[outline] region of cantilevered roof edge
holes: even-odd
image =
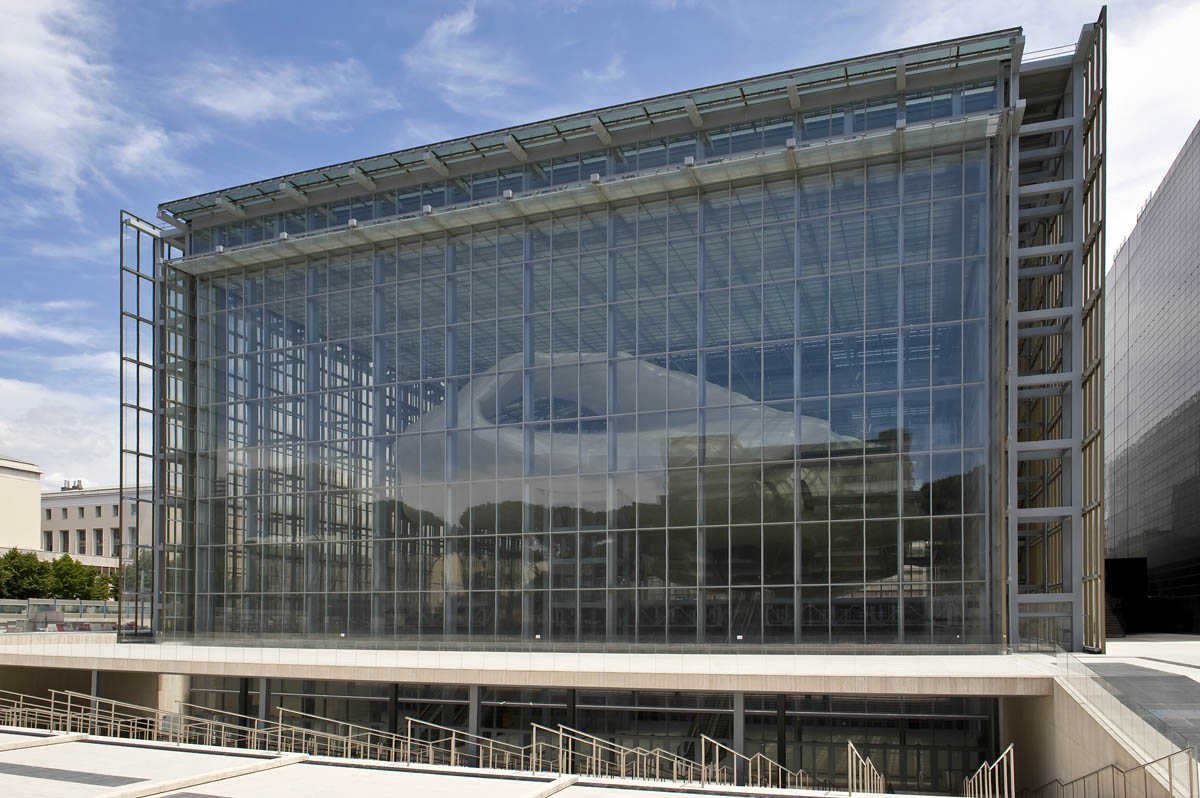
[[[392,158],[399,167],[401,159],[413,161],[422,159],[428,153],[463,145],[476,150],[475,142],[512,136],[521,142],[521,133],[547,127],[556,127],[569,123],[586,123],[595,118],[641,107],[691,99],[707,94],[714,95],[732,90],[825,72],[835,68],[847,69],[853,66],[903,58],[909,66],[916,66],[907,59],[911,56],[974,44],[994,42],[997,49],[1005,50],[1005,41],[1021,35],[1023,29],[1016,27],[843,59],[631,101],[417,146],[267,178],[161,203],[158,208],[184,217],[200,208],[184,208],[179,206],[215,199],[232,193],[257,190],[260,196],[279,193],[279,184],[332,171],[346,171],[346,175],[335,178],[324,176],[315,181],[305,181],[305,189],[349,177],[349,170],[369,162]]]

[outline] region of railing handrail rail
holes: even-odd
[[[734,756],[736,761],[740,759],[748,762],[751,758],[743,754],[713,738],[704,733],[700,733],[700,737],[702,741],[711,743],[717,748],[725,750]]]
[[[553,734],[559,734],[578,741],[597,746],[615,753],[632,754],[639,753],[637,749],[630,748],[594,735],[569,727],[564,724],[558,724],[558,728],[554,729],[535,723],[531,723],[532,727],[544,730]]]
[[[1151,768],[1184,753],[1188,753],[1190,757],[1194,757],[1195,751],[1192,746],[1188,746],[1146,762],[1135,765],[1127,769],[1113,763],[1098,768],[1088,773],[1064,782],[1056,778],[1029,790],[1023,790],[1021,794],[1035,794],[1054,785],[1062,787],[1089,779],[1111,770],[1116,771],[1124,776],[1137,771]]]
[[[166,710],[162,710],[108,698],[68,690],[50,689],[51,694],[60,694],[84,700],[130,709],[134,709],[148,713],[152,716],[158,716],[176,714]]]
[[[185,707],[193,709],[197,709],[215,714],[224,715],[251,720],[261,723],[274,723],[276,722],[266,718],[244,714],[222,709],[216,709],[177,700],[176,704],[181,708]],[[173,714],[178,714],[183,717],[204,721],[213,720],[199,715],[188,713],[180,712]]]
[[[39,701],[47,704],[51,703],[51,699],[43,697],[30,695],[4,689],[0,689],[0,696],[12,696],[23,701]]]
[[[1014,744],[1010,743],[1006,748],[993,762],[983,761],[973,774],[962,781],[962,794],[971,798],[1015,798],[1015,753]]]
[[[315,719],[342,726],[349,730],[355,730],[403,741],[410,740],[407,736],[387,730],[377,729],[346,721],[342,721],[297,710],[284,707],[280,707],[281,712]]]
[[[874,765],[870,758],[863,756],[851,740],[847,740],[847,774],[848,780],[847,789],[850,793],[864,791],[859,783],[859,776],[855,767],[861,768],[866,781],[866,792],[887,792],[889,788],[887,780]]]
[[[351,727],[352,724],[280,706],[278,710],[281,721],[277,725],[279,730],[298,732],[331,739],[350,741],[354,739],[349,735],[343,735],[327,731],[289,724],[282,723],[283,714],[297,715],[327,722]],[[402,737],[398,739],[407,739]],[[370,743],[366,744],[375,745]]]
[[[509,749],[512,753],[527,752],[531,746],[518,746],[514,744],[446,726],[406,716],[405,720],[409,725],[413,723],[451,733],[456,739],[461,738],[469,742],[477,742]],[[429,741],[412,738],[415,743],[425,744]]]

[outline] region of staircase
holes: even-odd
[[[1106,639],[1125,638],[1125,631],[1122,623],[1113,606],[1114,599],[1107,597],[1105,599],[1105,621]]]

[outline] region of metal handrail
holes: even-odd
[[[558,735],[560,755],[559,773],[578,772],[582,775],[607,775],[596,772],[600,763],[598,751],[613,753],[618,770],[617,775],[629,778],[686,782],[699,780],[702,769],[700,764],[659,747],[648,749],[639,746],[631,748],[559,723],[556,730],[533,723],[534,730],[540,729]],[[591,747],[591,755],[584,758],[590,768],[588,772],[563,769],[563,762],[572,763],[578,743]],[[663,776],[665,766],[669,766],[670,776]]]
[[[745,786],[782,788],[789,789],[807,789],[815,786],[813,778],[803,769],[791,770],[760,752],[750,755],[746,755],[706,735],[701,733],[701,783],[730,784],[744,781]],[[720,762],[724,755],[733,761],[732,767],[721,766]],[[707,761],[710,746],[714,754],[712,762]]]
[[[851,741],[847,740],[847,763],[848,775],[847,792],[852,793],[883,793],[888,791],[887,779],[875,768],[870,759],[861,755]]]
[[[344,721],[335,720],[297,710],[279,707],[279,721],[274,730],[279,738],[284,730],[298,729],[311,736],[340,741],[342,746],[343,755],[349,758],[374,759],[393,762],[406,761],[405,754],[412,739],[400,734]],[[345,730],[344,734],[318,731],[307,727],[284,723],[284,715],[291,715],[332,724]]]
[[[413,751],[425,754],[424,762],[458,765],[463,757],[475,762],[477,767],[510,770],[541,770],[536,738],[531,746],[521,746],[411,717],[405,717],[407,734],[411,748],[406,751],[406,761],[415,761]],[[422,737],[417,733],[422,729],[432,730],[437,736]],[[434,756],[441,756],[440,763]]]
[[[60,724],[57,719],[57,715],[49,699],[27,695],[7,690],[0,690],[0,724],[20,727],[41,729],[50,731],[55,730]]]
[[[1013,744],[1010,744],[1001,755],[993,763],[983,762],[972,776],[963,780],[963,798],[1015,798],[1015,761]]]
[[[993,763],[983,762],[972,776],[963,780],[963,797],[968,798],[1015,798],[1015,765],[1014,748],[1011,743]]]
[[[66,690],[51,690],[49,699],[0,690],[0,719],[20,726],[162,742],[210,745],[392,761],[412,764],[425,763],[547,773],[717,784],[733,784],[741,778],[758,787],[802,788],[818,786],[804,770],[791,771],[760,753],[748,757],[706,735],[701,735],[702,758],[699,763],[660,748],[629,747],[561,724],[555,729],[532,723],[532,744],[521,746],[415,718],[406,718],[407,734],[385,731],[279,706],[276,721],[177,701],[178,711],[172,712]],[[324,731],[309,727],[315,721],[332,725],[337,731]],[[885,784],[868,760],[859,758],[879,782]],[[226,716],[235,723],[189,712]],[[720,763],[723,755],[733,759],[733,768]],[[708,761],[709,747],[715,756]]]
[[[1110,764],[1064,783],[1057,779],[1031,790],[1022,790],[1019,794],[1020,798],[1080,798],[1099,795],[1108,798],[1149,798],[1152,778],[1168,798],[1197,798],[1200,787],[1197,776],[1197,764],[1193,747],[1187,747],[1128,769]],[[1141,784],[1130,784],[1130,777],[1141,772]],[[1178,765],[1184,766],[1186,772],[1177,778],[1175,771]]]
[[[165,712],[157,709],[68,690],[49,689],[52,710],[63,713],[64,731],[145,740],[162,740],[178,742],[178,714]],[[172,723],[164,722],[168,715],[177,721]]]

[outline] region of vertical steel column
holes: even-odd
[[[1008,208],[1007,253],[1006,354],[1006,387],[1005,460],[1007,495],[1005,505],[1005,516],[1007,547],[1007,566],[1004,570],[1008,605],[1008,644],[1019,644],[1019,582],[1017,575],[1019,525],[1017,515],[1019,491],[1016,445],[1018,430],[1018,396],[1017,377],[1019,373],[1017,309],[1018,305],[1017,250],[1019,235],[1019,120],[1014,116],[1020,104],[1020,61],[1024,43],[1022,38],[1016,45],[1009,76],[1009,99],[1011,129],[1008,150]]]
[[[271,698],[269,679],[261,676],[258,681],[259,704],[257,716],[260,720],[265,721],[268,716],[268,710]]]
[[[776,760],[782,767],[787,768],[787,752],[786,748],[787,738],[786,715],[786,694],[778,694],[776,697],[776,719],[777,743]]]
[[[479,736],[481,727],[481,687],[478,685],[469,685],[468,690],[468,733],[474,735]]]
[[[745,751],[745,692],[733,692],[732,748],[738,753],[744,755]],[[735,783],[740,785],[745,783],[745,767],[744,760],[737,758],[735,762]]]
[[[398,733],[398,726],[399,714],[398,707],[399,685],[394,683],[388,686],[388,694],[387,715],[388,731],[393,734]]]

